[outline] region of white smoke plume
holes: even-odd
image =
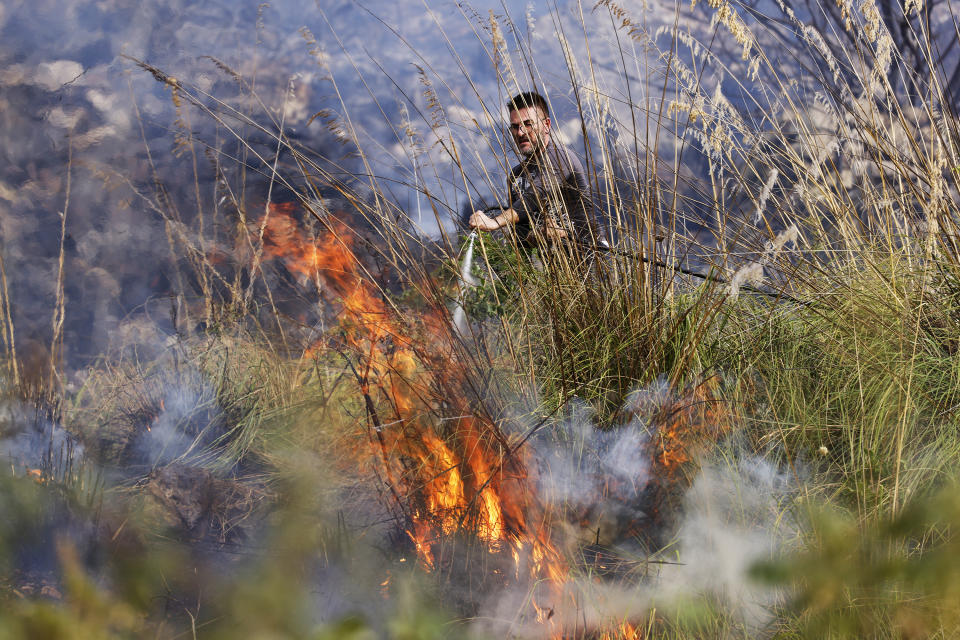
[[[534,588],[520,588],[492,595],[474,626],[483,633],[535,638],[550,637],[559,629],[601,629],[620,622],[644,623],[654,609],[663,617],[682,616],[684,609],[708,606],[720,612],[727,625],[749,635],[760,633],[771,622],[783,593],[750,580],[751,566],[789,551],[798,533],[788,507],[797,481],[762,458],[735,444],[722,444],[706,458],[683,497],[671,535],[662,549],[652,549],[630,538],[617,539],[581,529],[583,521],[553,532],[567,538],[568,549],[600,541],[605,565],[620,564],[629,569],[603,578],[593,574],[597,567],[573,568],[563,593],[568,594],[556,608],[550,625],[534,621],[522,613]],[[581,409],[549,435],[535,440],[536,456],[543,469],[538,477],[540,498],[580,516],[606,510],[607,520],[600,518],[593,522],[612,525],[617,517],[642,522],[647,518],[644,489],[653,480],[644,446],[652,435],[643,420],[635,419],[615,430],[603,431],[592,426],[589,413]],[[670,397],[665,382],[633,394],[631,408],[652,407]]]
[[[43,474],[48,477],[58,477],[83,461],[85,452],[83,445],[61,426],[51,421],[39,411],[14,398],[0,399],[0,463],[17,475],[30,472]]]

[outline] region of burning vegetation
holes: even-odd
[[[730,416],[718,398],[715,379],[695,386],[681,394],[668,394],[653,406],[639,407],[627,418],[645,424],[646,440],[636,451],[648,473],[620,481],[602,478],[595,495],[581,498],[581,504],[619,505],[618,512],[629,516],[602,524],[605,549],[601,552],[597,515],[581,513],[538,493],[539,474],[550,473],[524,435],[511,431],[492,419],[478,400],[469,397],[468,369],[446,309],[431,308],[416,319],[405,318],[363,271],[352,249],[353,233],[340,223],[315,239],[303,232],[288,207],[273,207],[264,223],[264,252],[296,274],[316,284],[325,300],[340,307],[337,326],[304,352],[307,359],[332,346],[346,358],[366,410],[366,440],[353,454],[382,482],[383,495],[423,569],[456,579],[456,571],[476,573],[478,565],[490,574],[481,580],[505,590],[520,587],[527,590],[526,603],[516,615],[525,632],[551,637],[639,638],[639,634],[629,622],[606,620],[586,630],[576,616],[582,609],[574,579],[586,569],[602,575],[615,560],[618,543],[654,544],[678,510],[683,489],[688,487],[699,449],[716,442],[730,428]],[[591,560],[563,537],[573,526],[597,531]]]

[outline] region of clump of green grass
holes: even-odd
[[[598,253],[594,255],[575,252],[571,259],[555,259],[547,249],[519,253],[509,242],[481,238],[482,250],[474,272],[481,285],[468,291],[467,309],[477,318],[501,317],[510,336],[515,374],[533,391],[547,412],[556,411],[575,396],[593,406],[601,423],[610,424],[623,407],[628,393],[664,377],[678,388],[707,370],[706,344],[715,334],[715,324],[720,321],[723,297],[718,284],[709,280],[688,284],[681,293],[647,285],[654,273],[664,271],[662,262],[652,268],[640,261],[641,254]],[[485,324],[488,333],[497,331],[497,324]]]
[[[866,516],[877,509],[897,511],[899,503],[921,487],[936,487],[958,450],[950,416],[960,393],[957,368],[941,339],[930,331],[924,309],[931,303],[928,277],[899,263],[893,272],[848,272],[844,284],[831,293],[810,299],[806,304],[772,309],[752,304],[738,320],[727,325],[729,332],[721,342],[732,356],[722,355],[742,377],[755,422],[754,428],[762,441],[782,444],[789,455],[821,464],[842,481],[837,490]]]

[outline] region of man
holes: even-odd
[[[538,246],[538,237],[550,244],[556,244],[562,241],[591,244],[594,238],[589,211],[590,204],[588,185],[581,163],[567,148],[551,140],[551,121],[546,100],[540,94],[531,91],[516,95],[508,104],[511,136],[523,161],[510,171],[508,182],[508,207],[494,217],[477,210],[469,219],[469,227],[482,231],[492,231],[513,225],[520,243],[527,247]]]

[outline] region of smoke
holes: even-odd
[[[620,620],[645,622],[653,610],[663,619],[683,626],[686,611],[712,611],[728,630],[727,636],[755,636],[771,623],[784,594],[777,590],[753,582],[748,575],[753,564],[789,550],[797,532],[784,501],[791,495],[793,484],[788,478],[764,461],[752,456],[730,458],[704,465],[684,499],[683,516],[672,544],[665,552],[637,560],[643,571],[617,581],[601,582],[585,577],[576,580],[569,586],[583,609],[568,617],[568,625],[584,624],[595,627]]]
[[[573,630],[608,629],[622,622],[643,626],[655,609],[659,618],[683,625],[685,611],[712,611],[734,633],[751,635],[761,632],[772,620],[783,593],[750,580],[751,567],[789,551],[798,531],[789,512],[797,480],[733,441],[720,443],[701,456],[696,473],[680,497],[671,502],[650,489],[682,480],[654,477],[648,446],[656,431],[643,417],[674,399],[664,380],[632,394],[627,407],[634,418],[617,428],[604,431],[593,426],[590,412],[580,407],[548,433],[534,439],[538,494],[554,514],[564,514],[568,521],[554,525],[552,533],[583,565],[573,567],[562,595],[551,601],[554,611],[551,624],[533,621],[522,613],[536,587],[531,584],[491,595],[475,625],[482,633],[517,634],[527,637],[552,637],[558,629]],[[663,528],[663,543],[655,544],[651,529]]]
[[[221,434],[221,412],[215,401],[214,391],[198,375],[192,383],[174,383],[167,386],[160,404],[160,412],[139,439],[136,446],[140,455],[151,466],[163,465],[186,458],[191,454],[206,454],[208,448]]]
[[[594,576],[595,567],[573,574],[556,609],[554,626],[528,621],[519,623],[518,602],[525,602],[519,589],[492,599],[491,613],[475,623],[483,632],[514,633],[521,624],[523,637],[551,637],[555,629],[597,629],[615,627],[620,621],[642,626],[656,610],[658,618],[683,626],[687,611],[710,612],[735,636],[755,636],[773,621],[777,606],[783,602],[783,592],[751,581],[750,571],[754,564],[789,551],[797,532],[784,501],[791,495],[793,483],[771,465],[751,455],[704,465],[683,500],[682,517],[670,547],[659,553],[642,554],[621,548],[618,561],[632,569],[620,575]],[[616,548],[606,557],[609,564],[617,563]],[[492,621],[514,620],[509,623]]]
[[[617,519],[625,504],[635,503],[649,480],[649,458],[645,450],[651,434],[646,424],[639,420],[633,420],[618,429],[600,430],[593,425],[591,411],[583,405],[574,404],[569,417],[554,430],[534,440],[530,445],[537,451],[533,456],[538,466],[537,482],[538,494],[556,508],[571,509],[578,513],[590,512],[595,519]],[[652,395],[662,392],[658,389],[647,392]],[[639,513],[641,520],[646,515]]]
[[[683,565],[666,565],[659,578],[658,599],[677,603],[691,597],[709,597],[741,621],[748,629],[757,630],[771,619],[773,608],[781,594],[750,582],[747,571],[757,562],[770,559],[784,552],[795,538],[797,530],[789,515],[787,502],[795,488],[793,479],[774,468],[769,462],[752,455],[710,463],[704,466],[685,497],[684,517],[677,534],[677,557]]]
[[[0,462],[16,474],[30,473],[37,477],[61,478],[83,462],[85,451],[83,444],[59,425],[50,420],[35,408],[31,408],[17,399],[7,398],[0,401]]]

